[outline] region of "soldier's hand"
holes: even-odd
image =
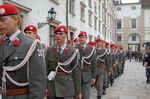
[[[113,64],[113,67],[117,66],[115,65],[117,64]]]
[[[82,94],[77,94],[76,97],[76,99],[82,99]]]
[[[48,97],[48,89],[46,89],[45,92],[45,97]]]
[[[111,76],[111,72],[108,72],[108,76]]]
[[[96,81],[95,79],[92,79],[91,82],[92,85],[94,85]]]

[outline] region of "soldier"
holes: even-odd
[[[105,80],[104,82],[105,78],[106,70],[106,62],[105,57],[106,59],[107,50],[102,46],[104,46],[103,43],[104,42],[101,38],[97,38],[96,40],[97,50],[96,48],[97,56],[97,62],[96,67],[97,65],[96,77],[96,81],[95,86],[97,90],[97,99],[101,99],[102,95],[106,93],[105,90],[106,92],[106,88],[104,88],[105,84],[104,85]]]
[[[111,61],[110,63],[111,59],[110,50],[110,46],[109,42],[106,42],[105,45],[106,50],[107,49],[106,62],[106,68],[107,80],[106,78],[107,82],[107,87],[109,87],[110,79],[112,74]]]
[[[71,39],[67,41],[67,44],[70,46],[72,46],[72,40]]]
[[[78,36],[80,39],[80,46],[79,44],[78,48],[80,52],[80,54],[81,64],[80,62],[81,68],[81,83],[82,89],[81,87],[82,91],[82,99],[90,99],[90,92],[91,84],[93,85],[95,83],[96,71],[96,51],[94,46],[93,48],[90,44],[89,46],[86,42],[87,40],[87,34],[88,33],[84,32],[81,31]]]
[[[17,8],[14,6],[10,4],[2,4],[4,5],[0,5],[0,31],[1,33],[5,33],[7,36],[7,38],[3,44],[4,44],[3,54],[2,65],[3,65],[0,70],[2,70],[0,72],[3,72],[1,82],[2,87],[3,99],[43,99],[47,81],[46,78],[46,67],[42,55],[40,55],[39,51],[41,48],[37,40],[35,40],[23,34],[19,29],[18,25],[20,22],[19,12]]]
[[[36,39],[40,40],[40,36],[37,34],[38,28],[37,30],[36,26],[32,25],[28,25],[30,26],[25,27],[24,31],[26,35],[27,35],[35,39]],[[40,51],[42,55],[43,52],[44,56],[46,55],[48,46],[44,45],[46,44],[40,43],[40,44],[42,48],[43,49]]]
[[[110,58],[111,56],[110,61],[110,66],[111,70],[110,83],[111,87],[113,85],[116,72],[116,68],[114,67],[116,67],[115,60],[116,62],[115,49],[115,44],[111,44],[110,47]]]
[[[73,99],[73,95],[74,97],[76,94],[76,99],[81,99],[81,72],[78,60],[78,49],[76,49],[70,46],[65,43],[65,39],[67,38],[67,27],[62,25],[60,26],[59,26],[55,29],[54,34],[55,34],[56,46],[51,47],[48,51],[47,53],[46,60],[47,65],[48,83],[47,87],[48,91],[48,95],[49,99]]]
[[[80,45],[80,42],[79,38],[76,38],[74,41],[74,45],[75,47]]]
[[[5,40],[5,36],[4,33],[0,33],[0,71],[2,71],[2,63],[3,53],[3,49],[4,45],[3,47],[4,44],[3,44]],[[1,93],[2,94],[1,90],[2,90],[0,85],[0,99],[2,99]],[[0,72],[0,77],[2,77],[2,72]]]
[[[121,75],[124,71],[125,62],[127,58],[126,53],[123,49],[125,48],[121,47],[120,46],[122,60],[122,66]]]

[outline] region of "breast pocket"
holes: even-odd
[[[14,64],[14,65],[18,64],[24,60],[25,56],[25,54],[15,54],[11,56],[8,58],[8,65],[10,65]]]

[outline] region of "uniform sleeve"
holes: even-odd
[[[72,66],[74,67],[76,64],[77,66],[73,71],[74,84],[75,88],[75,93],[76,95],[81,93],[81,71],[79,63],[79,56],[80,58],[79,54],[78,52],[78,54],[73,61]],[[77,63],[78,60],[78,65]]]
[[[92,79],[96,79],[96,67],[97,59],[96,61],[97,54],[95,49],[95,52],[93,53],[95,53],[93,57],[93,59],[91,63],[92,67]]]
[[[105,59],[106,67],[107,72],[110,72],[110,62],[109,57],[111,56],[107,55],[106,55]]]
[[[43,56],[42,57],[39,51],[42,49],[38,43],[37,46],[31,57],[29,61],[30,65],[29,63],[29,99],[43,99],[46,86],[47,83],[46,68],[45,62]]]

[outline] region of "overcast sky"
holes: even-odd
[[[135,2],[139,2],[139,0],[122,0],[122,3],[130,3]]]

